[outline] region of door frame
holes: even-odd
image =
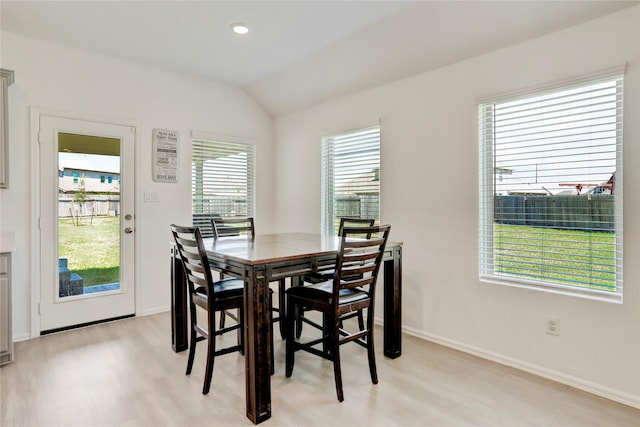
[[[30,106],[30,148],[31,152],[30,177],[31,181],[30,198],[30,245],[31,249],[30,264],[30,338],[41,336],[41,326],[39,308],[40,304],[41,284],[40,266],[41,260],[40,254],[41,250],[39,225],[40,207],[40,166],[39,133],[41,116],[51,116],[59,118],[93,122],[109,125],[118,125],[132,128],[134,135],[134,171],[133,175],[134,207],[134,218],[138,220],[141,203],[138,188],[140,180],[139,172],[140,152],[140,123],[132,120],[72,113],[51,109]],[[140,227],[136,225],[134,244],[134,291],[135,315],[141,312],[140,301],[140,250],[139,233]],[[140,225],[140,220],[135,222]]]

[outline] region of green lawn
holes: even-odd
[[[616,255],[615,234],[611,232],[580,231],[524,226],[496,224],[494,227],[495,273],[505,275],[546,281],[575,286],[612,291],[616,290]]]
[[[69,270],[78,274],[84,279],[84,287],[89,286],[108,283],[120,282],[120,270],[119,217],[94,217],[92,221],[90,218],[80,218],[80,225],[74,225],[71,218],[59,218],[59,258],[68,258],[68,266]]]

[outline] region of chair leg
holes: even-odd
[[[186,375],[190,375],[192,370],[194,360],[196,344],[197,335],[193,325],[191,325],[191,329],[190,340],[189,347],[190,345],[189,351],[187,367],[186,371]]]
[[[368,328],[369,326],[367,337],[367,348],[368,358],[371,378],[373,385],[378,383],[377,371],[376,366],[374,346],[374,341],[373,320],[368,318]]]
[[[338,323],[336,322],[333,326],[331,333],[331,350],[334,368],[334,375],[336,388],[337,398],[341,403],[344,399],[341,372],[340,356],[339,343],[339,334]]]
[[[237,339],[238,345],[241,345],[240,354],[244,355],[244,332],[243,328],[244,322],[244,312],[242,308],[239,308],[237,311],[236,315],[237,315],[236,319],[237,323],[241,325],[241,326],[237,331]],[[225,312],[223,311],[223,316]]]
[[[323,313],[322,320],[322,332],[323,338],[330,337],[332,333],[328,326],[334,327],[333,320],[327,313]],[[332,340],[327,341],[325,338],[322,343],[322,351],[327,354],[331,354],[333,348],[333,344]],[[338,329],[342,326],[342,322],[338,320]]]
[[[285,331],[286,335],[285,350],[285,375],[288,379],[292,374],[294,363],[294,348],[295,332],[295,324],[297,305],[292,303],[290,299],[287,302],[288,308],[286,318],[286,324]]]
[[[223,329],[225,326],[226,311],[223,310],[220,312],[219,329]],[[219,280],[220,280],[224,279],[224,275],[221,273],[219,273]]]
[[[215,335],[209,334],[208,341],[208,349],[206,367],[205,372],[205,376],[203,390],[203,394],[208,394],[210,389],[214,364],[215,356]]]
[[[219,329],[223,329],[225,326],[225,324],[226,312],[223,310],[221,311],[220,312]]]
[[[291,309],[295,311],[295,337],[300,338],[302,331],[303,323],[301,317],[304,311],[302,307],[297,306]],[[304,286],[304,282],[302,280],[300,276],[295,276],[291,278],[291,286]]]
[[[281,279],[279,282],[278,296],[279,298],[279,318],[280,316],[279,328],[280,334],[282,339],[285,339],[285,323],[286,309],[285,286],[285,279]]]
[[[244,330],[245,328],[244,309],[241,307],[238,314],[239,315],[238,320],[238,321],[241,326],[238,330],[238,337],[240,348],[240,354],[244,356],[245,352],[245,335]]]
[[[300,338],[301,336],[303,324],[301,317],[303,316],[304,310],[303,308],[296,306],[295,311],[295,336],[296,338]]]

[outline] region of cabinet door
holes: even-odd
[[[11,309],[10,300],[11,296],[10,291],[10,282],[8,274],[0,274],[0,365],[9,362],[13,359],[12,342],[12,334]],[[4,260],[2,257],[0,260]]]

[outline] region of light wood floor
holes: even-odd
[[[364,349],[351,344],[342,347],[345,401],[340,403],[336,400],[331,363],[311,355],[297,353],[293,378],[284,378],[284,342],[276,338],[276,372],[272,379],[272,417],[264,426],[438,426],[640,426],[640,411],[563,385],[408,336],[403,336],[403,357],[395,360],[386,359],[381,352],[381,336],[377,342],[379,385],[371,385]],[[201,394],[205,349],[203,344],[198,347],[193,373],[185,377],[187,352],[176,354],[171,350],[169,313],[163,313],[84,328],[16,343],[15,363],[0,368],[0,426],[185,426],[198,425],[221,426],[251,426],[245,415],[244,390],[244,359],[238,353],[216,358],[211,391],[206,397]]]

